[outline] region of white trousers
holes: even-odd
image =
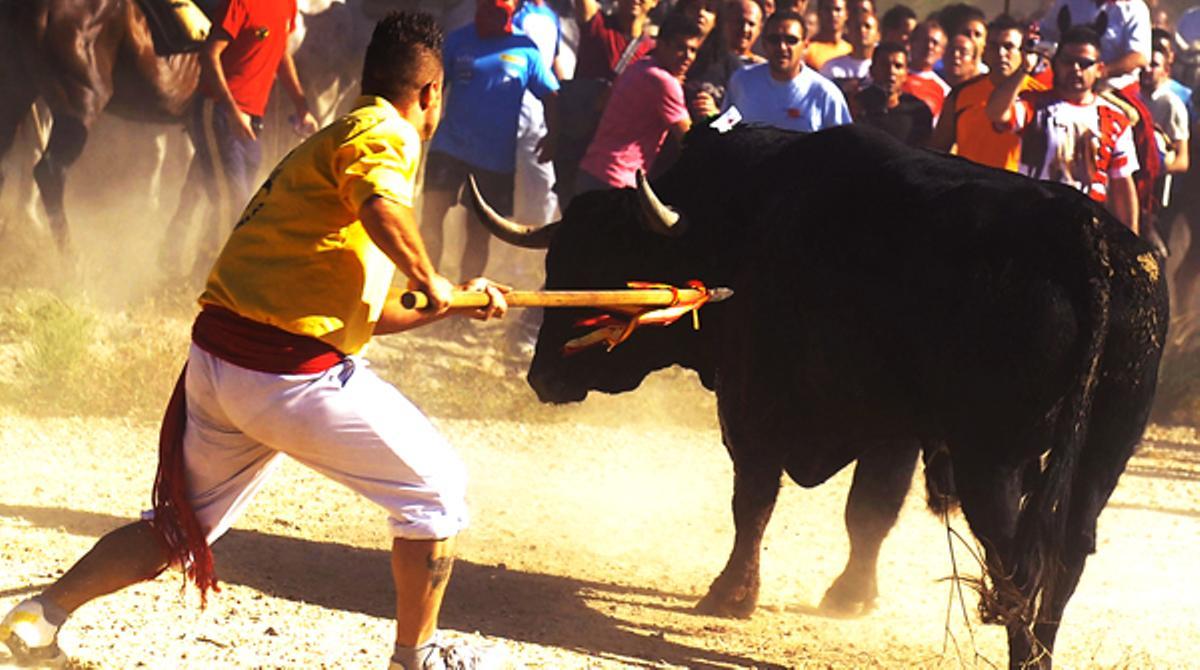
[[[543,164],[537,160],[537,145],[547,134],[543,103],[527,91],[523,99],[519,120],[516,159],[514,205],[514,219],[522,224],[538,226],[558,219],[558,201],[553,189],[555,182],[555,173],[552,160]]]
[[[184,459],[191,502],[210,544],[227,531],[285,454],[343,484],[387,510],[391,535],[403,539],[444,539],[455,535],[467,526],[465,465],[423,414],[398,391],[367,368],[365,359],[352,357],[317,375],[280,375],[243,369],[191,346],[186,379],[187,425],[184,441]]]

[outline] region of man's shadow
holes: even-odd
[[[693,668],[776,667],[769,663],[736,654],[693,647],[666,640],[672,629],[646,627],[599,611],[588,605],[588,600],[631,603],[650,597],[664,601],[689,601],[692,596],[516,570],[458,560],[440,619],[444,628],[571,650],[579,653],[652,666],[664,664]],[[278,536],[260,531],[233,529],[213,547],[219,578],[224,582],[246,586],[275,597],[388,619],[395,616],[389,552],[340,544]],[[130,521],[111,515],[67,509],[0,504],[0,517],[19,518],[38,527],[59,529],[72,534],[97,537]],[[44,584],[0,591],[0,597],[35,593]],[[177,571],[160,578],[179,578]],[[679,608],[659,606],[667,611]]]

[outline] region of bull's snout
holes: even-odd
[[[538,397],[541,402],[560,404],[583,401],[587,395],[586,388],[572,384],[562,375],[554,372],[547,365],[540,364],[536,355],[527,377],[527,381]]]

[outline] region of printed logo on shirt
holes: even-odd
[[[268,27],[262,26],[264,27],[258,27],[254,29],[254,35],[257,40],[262,41],[266,40],[271,32]]]
[[[801,112],[798,108],[790,107],[786,109],[787,117],[795,119],[801,117]]]
[[[527,59],[519,54],[502,53],[499,57],[501,61],[516,65],[522,68],[527,67]]]
[[[454,80],[465,82],[470,81],[473,77],[475,59],[473,56],[464,54],[457,57],[454,62],[453,67]]]

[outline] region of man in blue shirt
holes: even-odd
[[[443,220],[448,209],[458,202],[468,175],[475,174],[483,196],[503,214],[512,216],[518,120],[523,98],[528,90],[544,104],[548,134],[537,144],[538,160],[545,162],[552,160],[556,142],[558,81],[545,65],[536,45],[528,36],[514,32],[515,0],[477,0],[475,22],[451,33],[446,39],[443,56],[448,93],[445,114],[431,144],[426,166],[422,220],[422,231],[431,260],[440,258],[443,244]],[[473,217],[467,224],[466,246],[459,269],[460,273],[480,272],[487,266],[489,234]]]
[[[516,179],[514,213],[517,220],[527,224],[541,225],[557,218],[558,200],[553,191],[555,176],[553,163],[539,161],[537,146],[547,135],[543,103],[530,92],[526,92],[520,113],[518,129]],[[522,0],[513,20],[514,28],[529,37],[537,46],[544,65],[560,80],[561,74],[557,67],[557,58],[562,37],[560,17],[544,0]]]
[[[758,123],[796,131],[813,132],[829,127],[850,123],[851,118],[844,95],[835,85],[804,64],[807,35],[803,17],[793,12],[777,12],[768,19],[762,37],[768,62],[734,73],[730,81],[724,107],[736,107],[745,123]]]

